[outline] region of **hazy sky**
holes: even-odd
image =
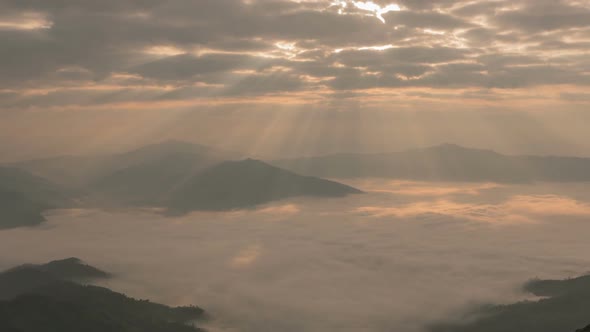
[[[583,123],[589,123],[590,89],[590,0],[411,0],[391,1],[307,0],[98,0],[1,0],[0,5],[0,151],[4,160],[43,154],[105,150],[173,137],[263,154],[305,154],[347,150],[379,151],[448,141],[515,152],[588,154],[590,137]]]

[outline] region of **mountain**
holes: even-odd
[[[441,323],[433,326],[428,330],[432,332],[510,332],[533,331],[539,332],[576,331],[581,326],[587,325],[590,318],[590,275],[577,278],[564,280],[533,280],[524,285],[524,289],[533,295],[544,297],[537,301],[525,301],[507,305],[490,305],[476,308],[465,317],[462,322]]]
[[[29,226],[35,226],[45,221],[45,219],[42,213],[51,206],[34,201],[19,193],[0,189],[0,230],[18,227]]]
[[[76,281],[81,282],[109,278],[111,275],[92,266],[84,264],[81,260],[74,258],[53,261],[43,265],[27,264],[15,267],[0,273],[0,300],[13,298],[30,290],[36,288],[50,284],[60,280],[65,281]]]
[[[21,166],[59,181],[64,185],[68,185],[76,195],[77,200],[84,206],[161,206],[177,213],[199,210],[224,210],[251,207],[272,201],[295,196],[313,196],[338,197],[360,191],[345,185],[314,177],[302,176],[255,160],[227,161],[229,154],[194,144],[175,141],[168,141],[162,143],[146,146],[126,153],[99,157],[72,157],[22,163]],[[76,180],[69,182],[60,177],[68,178],[70,174]],[[76,168],[85,168],[85,172]]]
[[[384,154],[339,154],[314,157],[279,160],[270,162],[274,165],[304,174],[323,177],[346,178],[376,177],[430,181],[473,181],[516,182],[547,181],[565,182],[576,181],[590,181],[590,158],[561,157],[547,156],[512,156],[500,154],[490,150],[475,149],[467,148],[452,144],[444,144],[431,147]]]
[[[58,279],[67,280],[76,280],[80,281],[87,280],[109,278],[110,274],[94,267],[86,264],[78,258],[73,257],[65,259],[52,261],[48,263],[40,265],[30,264],[22,265],[9,270],[9,272],[18,271],[22,269],[32,269],[46,273]]]
[[[78,259],[67,259],[42,265],[23,265],[0,274],[0,290],[11,290],[11,294],[0,296],[0,331],[36,332],[40,331],[55,332],[73,332],[77,331],[100,332],[106,331],[119,332],[143,331],[150,332],[196,332],[202,330],[191,325],[195,320],[206,318],[203,309],[194,306],[174,308],[144,300],[137,300],[102,287],[82,285],[60,277],[55,273],[70,276],[70,269],[74,266],[78,269],[76,275],[83,270],[85,276],[90,271],[96,272],[101,270],[82,264]]]
[[[62,188],[42,178],[33,175],[23,170],[10,167],[0,167],[0,229],[14,228],[14,227],[38,225],[44,221],[43,211],[53,208],[64,207],[69,206],[73,203],[72,198],[68,192]]]
[[[47,180],[47,179],[34,175],[24,170],[13,167],[4,167],[0,166],[0,190],[7,192],[15,192],[31,200],[41,202],[50,205],[62,205],[66,203],[71,199],[71,195],[60,186]]]
[[[194,210],[225,210],[249,207],[281,199],[298,196],[341,197],[350,194],[361,193],[359,190],[339,183],[314,177],[303,176],[278,168],[257,160],[248,159],[240,161],[226,161],[205,170],[188,179],[172,192],[166,204],[172,211],[183,212]]]
[[[215,159],[210,159],[205,156],[188,153],[170,153],[139,163],[123,168],[97,178],[88,184],[85,189],[91,200],[121,205],[156,205],[168,196],[167,195],[189,178],[205,168],[212,165]]]
[[[137,167],[141,168],[145,164],[154,164],[154,167],[160,167],[165,172],[165,166],[188,163],[183,167],[190,168],[203,168],[227,158],[231,153],[210,148],[202,145],[171,140],[141,147],[137,149],[122,153],[96,156],[65,156],[14,163],[13,166],[23,169],[62,185],[73,188],[85,188],[89,185],[105,189],[109,187],[109,182],[116,182],[118,177],[123,177],[129,174],[133,174]]]
[[[576,332],[590,332],[590,325],[586,326],[585,328],[577,330]]]
[[[538,296],[547,297],[551,297],[563,295],[569,293],[575,293],[590,292],[590,275],[564,280],[532,280],[525,284],[524,290]]]

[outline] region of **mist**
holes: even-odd
[[[253,209],[227,212],[197,212],[177,217],[164,216],[156,209],[95,210],[91,209],[54,210],[47,214],[48,222],[36,228],[21,228],[0,232],[0,269],[28,262],[34,263],[73,256],[113,273],[115,277],[100,284],[135,297],[144,298],[172,305],[198,304],[213,317],[207,327],[211,332],[220,331],[425,331],[435,322],[458,319],[474,305],[486,303],[508,303],[528,297],[520,288],[530,278],[562,278],[584,274],[590,265],[588,234],[590,230],[590,190],[584,184],[542,184],[513,185],[489,183],[433,183],[366,179],[344,182],[368,192],[344,198],[319,200],[301,198],[285,200]]]

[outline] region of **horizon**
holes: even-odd
[[[53,159],[60,158],[104,156],[123,154],[136,151],[141,149],[172,144],[188,144],[200,148],[205,148],[235,156],[239,159],[250,159],[266,161],[269,160],[294,159],[332,156],[343,155],[382,155],[393,154],[417,150],[415,151],[447,147],[455,147],[469,151],[484,151],[493,152],[505,156],[557,157],[590,158],[590,153],[586,155],[557,154],[526,154],[508,153],[485,147],[468,146],[450,142],[443,142],[438,144],[409,147],[397,150],[377,151],[348,151],[344,150],[326,153],[303,155],[298,154],[292,155],[248,155],[242,152],[236,151],[230,151],[210,145],[205,145],[197,142],[193,142],[186,140],[181,140],[172,138],[164,140],[140,145],[121,148],[121,146],[112,150],[108,150],[92,153],[68,154],[53,154],[45,156],[11,160],[0,160],[0,166],[16,164],[29,161]]]

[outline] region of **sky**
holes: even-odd
[[[4,161],[63,153],[83,153],[114,150],[169,138],[177,138],[267,156],[313,154],[343,151],[384,151],[449,142],[493,149],[509,153],[590,155],[590,136],[585,125],[590,119],[590,0],[409,0],[391,1],[309,0],[102,0],[2,0],[0,6],[0,153]]]

